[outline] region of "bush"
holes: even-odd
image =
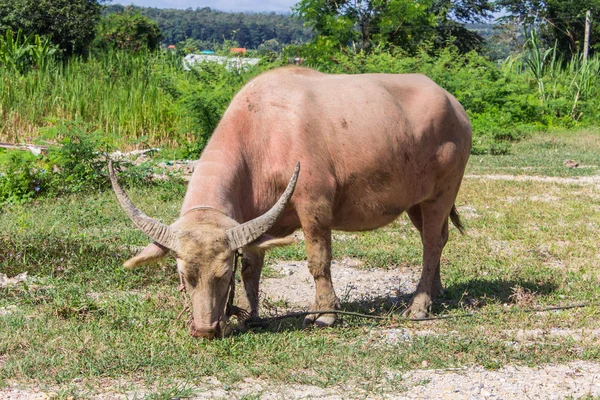
[[[597,125],[600,121],[600,58],[593,58],[584,63],[577,57],[568,62],[555,59],[557,52],[532,50],[516,58],[510,58],[501,64],[493,63],[475,52],[462,54],[452,45],[433,53],[426,49],[411,57],[401,51],[389,51],[375,50],[368,53],[343,50],[329,53],[325,57],[321,54],[312,66],[324,72],[337,73],[421,73],[427,75],[457,98],[465,108],[472,122],[474,137],[473,153],[503,154],[510,151],[510,141],[519,140],[531,131],[554,127],[571,128],[576,126]],[[303,48],[310,53],[312,44]],[[538,63],[531,61],[537,57]]]
[[[191,130],[195,135],[192,142],[186,145],[186,157],[197,158],[215,129],[234,96],[242,88],[245,83],[262,71],[260,66],[238,70],[228,70],[225,66],[214,63],[205,63],[191,69],[187,78],[184,82],[180,81],[176,88],[171,87],[172,92],[177,99],[178,103],[187,114],[191,116],[193,123]],[[274,64],[265,66],[271,69]]]
[[[16,204],[25,202],[35,197],[41,188],[41,177],[45,171],[34,168],[35,156],[29,152],[21,151],[0,151],[0,205],[6,203],[11,203]]]
[[[96,25],[100,18],[101,5],[99,0],[1,0],[0,5],[0,35],[4,35],[6,31],[16,32],[21,29],[25,35],[36,35],[50,37],[53,43],[59,47],[66,55],[86,53],[89,45],[94,38]]]
[[[98,131],[90,132],[84,127],[73,124],[46,130],[44,137],[58,140],[58,145],[48,147],[47,154],[36,156],[27,151],[15,150],[0,152],[0,204],[12,204],[25,202],[39,196],[56,196],[68,194],[105,190],[109,188],[109,181],[107,171],[107,153],[113,149],[110,143],[110,138]],[[125,161],[116,161],[115,165],[117,169],[127,165],[119,179],[127,186],[152,185],[152,168],[146,164],[134,165]]]
[[[98,33],[96,37],[96,45],[103,49],[114,48],[136,52],[145,49],[152,51],[158,49],[162,36],[158,24],[154,21],[142,15],[136,10],[128,6],[122,13],[115,13],[103,18],[99,25]]]

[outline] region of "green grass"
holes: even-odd
[[[598,175],[600,170],[600,136],[596,130],[575,130],[571,131],[552,131],[534,136],[530,138],[513,144],[511,154],[493,157],[485,156],[471,156],[467,170],[467,174],[495,174],[553,176],[561,177]],[[573,160],[581,164],[578,168],[568,168],[563,165],[565,160]]]
[[[246,378],[255,378],[276,384],[307,384],[325,387],[349,383],[360,392],[381,393],[403,389],[401,374],[426,362],[429,368],[461,367],[476,364],[495,369],[508,364],[533,365],[581,360],[600,360],[597,335],[584,335],[580,340],[547,334],[530,341],[519,336],[518,330],[562,328],[584,331],[600,328],[597,307],[531,314],[519,311],[526,307],[572,304],[600,299],[600,192],[597,185],[482,180],[469,178],[464,181],[457,203],[469,233],[462,237],[454,227],[442,261],[442,277],[446,290],[433,309],[439,315],[476,311],[476,317],[420,323],[392,320],[383,324],[346,317],[343,324],[331,329],[304,331],[295,320],[211,342],[190,338],[181,321],[174,320],[181,308],[173,260],[129,272],[119,265],[148,241],[125,217],[110,192],[72,196],[4,208],[0,216],[0,271],[11,276],[27,270],[31,278],[24,284],[0,289],[0,307],[17,306],[0,317],[0,383],[60,388],[62,395],[92,396],[106,380],[131,382],[132,387],[147,387],[147,398],[186,397],[210,375],[231,386]],[[515,146],[512,156],[473,156],[468,174],[511,174],[577,176],[581,171],[561,166],[564,159],[571,158],[591,166],[596,161],[600,132],[587,131],[576,134],[557,132],[533,137]],[[418,235],[405,216],[386,228],[356,235],[334,243],[334,257],[357,257],[368,267],[395,268],[399,265],[420,271],[421,253]],[[178,185],[165,185],[147,189],[131,189],[132,197],[143,211],[168,223],[177,216],[185,187]],[[270,253],[267,262],[304,259],[305,253],[301,243]],[[391,327],[415,334],[410,339],[387,343],[382,338]],[[369,312],[359,304],[347,304],[346,308]],[[383,305],[374,312],[384,314],[390,309]],[[85,381],[85,391],[72,380]],[[133,390],[125,384],[119,391]],[[587,168],[585,174],[599,173]]]
[[[22,74],[3,70],[0,76],[0,140],[14,143],[29,142],[44,135],[44,131],[60,125],[67,121],[80,121],[111,135],[119,145],[143,142],[155,144],[173,145],[183,138],[191,139],[193,135],[192,118],[176,104],[175,81],[191,84],[190,76],[181,70],[180,59],[167,53],[144,54],[134,55],[123,52],[109,52],[98,56],[90,56],[86,58],[72,58],[67,63],[54,62],[45,70],[35,69]]]

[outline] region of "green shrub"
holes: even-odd
[[[22,30],[26,36],[38,34],[51,38],[52,42],[62,50],[63,54],[69,55],[74,54],[86,54],[89,45],[94,38],[96,25],[99,19],[103,0],[1,0],[0,5],[0,35],[4,35],[5,31],[15,31]]]
[[[25,202],[33,198],[40,192],[42,184],[41,176],[43,176],[45,171],[41,170],[37,170],[34,166],[36,159],[34,155],[27,151],[0,151],[0,205],[6,203],[20,203]]]
[[[103,49],[114,48],[136,52],[144,49],[153,51],[159,48],[160,42],[162,36],[158,24],[154,21],[140,14],[140,12],[130,7],[126,7],[124,12],[112,14],[102,19],[99,25],[98,32],[96,36],[96,46]]]
[[[107,153],[113,150],[110,138],[98,131],[91,132],[75,123],[46,130],[43,137],[55,139],[59,144],[49,147],[46,154],[36,156],[28,151],[18,150],[0,152],[0,204],[26,202],[37,196],[56,196],[74,193],[89,192],[109,189],[109,181],[107,173]],[[156,184],[152,179],[153,168],[147,163],[135,166],[126,160],[115,161],[116,168],[121,170],[120,179],[125,186],[148,185]]]
[[[193,123],[191,129],[195,134],[192,141],[184,145],[186,149],[186,157],[196,158],[202,150],[218,124],[234,96],[244,85],[248,81],[263,70],[258,66],[240,70],[229,70],[225,66],[214,63],[205,63],[191,69],[184,85],[179,85],[176,96],[179,104],[192,119]]]

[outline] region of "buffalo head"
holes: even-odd
[[[131,268],[157,260],[167,255],[169,251],[175,252],[178,271],[182,274],[192,303],[193,317],[190,327],[190,335],[210,339],[226,335],[225,327],[226,321],[225,309],[230,284],[233,272],[233,257],[240,248],[246,251],[264,251],[275,246],[290,244],[290,239],[274,239],[265,235],[283,212],[294,191],[300,168],[299,162],[286,189],[274,206],[262,216],[244,223],[240,224],[218,209],[202,206],[191,209],[170,225],[166,225],[147,216],[136,207],[119,184],[109,160],[109,175],[116,196],[123,209],[136,226],[154,241],[137,255],[124,263],[124,267]]]

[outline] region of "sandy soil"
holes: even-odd
[[[343,386],[324,388],[308,385],[275,385],[258,379],[247,379],[233,386],[228,386],[211,377],[205,378],[202,386],[194,387],[197,391],[192,399],[240,399],[246,396],[258,396],[262,399],[396,399],[400,400],[419,399],[484,399],[488,400],[513,399],[564,399],[568,397],[577,398],[588,396],[600,396],[600,363],[578,361],[562,365],[549,365],[536,368],[508,366],[496,371],[490,371],[477,366],[462,369],[446,370],[432,370],[426,369],[416,370],[405,373],[390,373],[390,377],[399,382],[397,390],[380,392],[376,394],[365,392],[361,387],[360,382],[350,382]],[[122,387],[124,382],[105,380],[98,383],[97,393],[88,397],[100,400],[142,398],[151,388],[142,387],[124,393],[118,388]],[[45,400],[57,397],[55,392],[16,386],[0,389],[0,398],[7,400]]]
[[[335,291],[342,303],[371,302],[375,300],[382,299],[392,304],[407,300],[409,295],[415,290],[420,274],[420,266],[411,268],[407,267],[397,267],[392,269],[368,268],[361,267],[361,261],[349,258],[332,261],[332,277]],[[281,277],[261,279],[261,293],[264,304],[283,304],[282,308],[289,310],[307,309],[314,300],[315,292],[314,280],[308,269],[306,261],[295,261],[291,262],[280,262],[270,267],[279,273]]]

